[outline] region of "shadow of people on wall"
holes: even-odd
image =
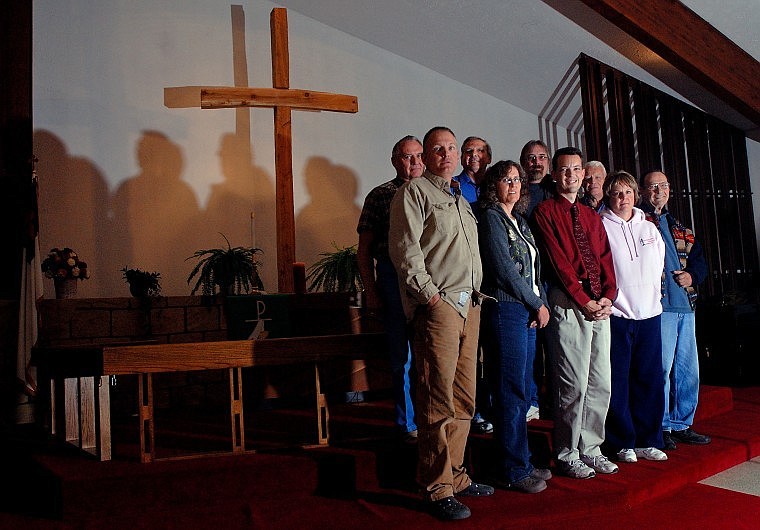
[[[204,248],[215,248],[225,243],[219,234],[224,234],[232,246],[257,247],[263,250],[264,254],[259,257],[263,269],[260,273],[266,290],[272,292],[277,290],[276,261],[276,228],[274,187],[270,177],[265,170],[253,164],[253,155],[250,140],[229,132],[221,137],[218,154],[223,181],[212,186],[205,211],[203,227],[201,232]]]
[[[336,165],[323,157],[312,157],[307,160],[304,172],[305,187],[310,199],[309,203],[301,209],[296,218],[296,243],[297,259],[306,263],[307,268],[320,258],[319,253],[334,251],[333,242],[340,247],[357,244],[358,240],[356,228],[361,209],[356,203],[358,188],[358,180],[356,175],[349,167]]]
[[[101,171],[90,161],[84,158],[72,156],[67,152],[67,148],[59,137],[47,130],[36,130],[33,135],[34,153],[38,160],[36,168],[39,181],[39,195],[40,249],[43,260],[51,248],[71,247],[87,263],[92,279],[78,283],[78,296],[83,297],[103,296],[108,290],[108,279],[110,275],[105,243],[110,236],[107,220],[107,209],[109,190]],[[55,298],[53,281],[45,281],[44,294],[46,298]]]
[[[161,273],[162,292],[175,294],[188,291],[186,279],[191,267],[183,260],[198,249],[198,228],[200,224],[200,212],[196,195],[190,186],[181,179],[184,163],[181,148],[160,131],[148,130],[143,132],[136,146],[136,156],[140,170],[138,174],[126,180],[117,188],[111,203],[112,253],[117,271],[126,266]]]

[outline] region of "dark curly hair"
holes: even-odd
[[[514,207],[513,212],[521,214],[526,213],[530,200],[530,190],[527,184],[526,175],[524,170],[520,164],[511,160],[504,160],[496,163],[489,168],[485,173],[481,187],[480,200],[483,206],[487,206],[496,205],[500,203],[497,192],[497,185],[499,181],[507,176],[511,168],[516,168],[521,182],[520,198]]]

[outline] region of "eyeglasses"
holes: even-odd
[[[515,178],[503,177],[505,178],[500,179],[500,182],[505,184],[508,186],[514,184],[516,185],[521,183],[522,181],[519,177]]]
[[[526,159],[531,162],[535,162],[537,160],[544,161],[548,160],[548,156],[545,154],[540,154],[536,155],[534,154],[530,154],[526,156]]]
[[[669,189],[669,183],[667,182],[661,182],[659,183],[654,183],[647,185],[647,189],[651,191],[655,191],[659,189],[665,190]]]

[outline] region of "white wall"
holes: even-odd
[[[164,294],[189,294],[185,281],[193,263],[184,260],[196,250],[225,244],[218,232],[228,236],[232,245],[251,245],[251,211],[255,211],[255,245],[264,248],[265,284],[269,290],[276,290],[274,231],[274,177],[272,111],[169,109],[163,106],[164,86],[233,85],[233,67],[230,5],[198,0],[132,1],[113,4],[89,0],[40,1],[34,4],[34,110],[35,150],[41,182],[41,244],[44,251],[54,246],[72,246],[90,265],[93,277],[80,285],[79,296],[127,295],[119,270],[125,265],[162,272]],[[297,235],[297,260],[310,264],[333,244],[350,245],[357,242],[355,227],[364,197],[371,188],[393,176],[388,156],[394,142],[406,133],[421,136],[433,125],[448,125],[462,138],[473,134],[487,138],[493,146],[495,159],[517,157],[523,142],[538,135],[537,117],[291,11],[289,15],[290,87],[357,95],[359,114],[293,112],[293,164]],[[244,2],[247,62],[250,86],[271,87],[269,15],[274,3],[255,1]],[[244,121],[250,116],[250,156],[247,141],[235,143],[236,115]],[[141,145],[142,168],[138,161],[137,145]]]
[[[184,260],[196,250],[224,245],[220,232],[227,236],[233,246],[254,244],[264,249],[264,282],[269,290],[276,290],[274,222],[274,178],[272,110],[233,110],[169,109],[163,106],[163,88],[174,85],[233,85],[231,5],[223,3],[194,0],[103,2],[92,0],[40,0],[34,3],[34,105],[35,153],[39,160],[42,249],[71,245],[90,265],[93,277],[80,285],[79,296],[127,295],[119,269],[128,266],[162,272],[164,294],[189,294],[186,278],[193,264]],[[423,135],[433,125],[448,125],[460,139],[473,134],[487,138],[494,148],[494,159],[517,158],[524,141],[538,136],[538,117],[304,16],[289,10],[290,87],[357,95],[359,114],[293,112],[293,163],[296,224],[296,259],[310,264],[333,245],[356,244],[355,226],[366,192],[392,176],[388,153],[397,139],[407,134]],[[271,87],[269,16],[273,3],[255,0],[244,2],[246,58],[250,86]],[[749,140],[750,170],[757,176],[760,169],[760,145]],[[46,284],[46,296],[52,296],[52,285]]]

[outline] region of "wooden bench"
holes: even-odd
[[[158,373],[221,369],[229,370],[229,403],[231,416],[232,454],[246,452],[242,392],[242,367],[283,366],[309,363],[314,365],[317,432],[317,445],[327,445],[329,441],[329,414],[326,397],[322,392],[318,366],[325,361],[383,358],[387,355],[385,333],[348,334],[251,340],[162,344],[94,345],[34,348],[32,362],[39,368],[41,377],[51,380],[51,432],[65,435],[65,440],[103,460],[111,460],[109,376],[134,375],[138,377],[138,411],[140,426],[140,458],[143,463],[156,460],[154,444],[154,412],[152,375]]]

